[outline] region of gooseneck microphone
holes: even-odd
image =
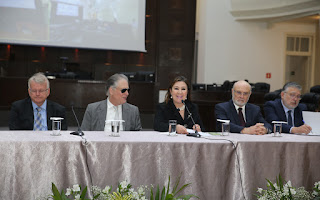
[[[187,106],[188,105],[186,105],[184,100],[182,100],[180,101],[184,104],[186,109],[188,113],[188,118],[191,118],[192,121],[194,126],[196,125],[194,120],[192,116],[192,114],[189,110]],[[187,136],[197,137],[201,137],[201,136],[198,132],[196,128],[195,129],[195,133],[188,133]]]
[[[78,119],[73,108],[73,105],[71,105],[72,111],[76,120],[78,128],[78,131],[72,132],[69,134],[83,136],[84,134],[82,131],[80,126],[79,123]]]

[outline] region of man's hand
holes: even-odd
[[[304,133],[306,134],[310,133],[312,129],[309,125],[305,124],[303,125],[302,125],[298,127],[292,127],[290,132],[296,134],[300,134]]]
[[[258,123],[253,126],[242,129],[241,133],[246,134],[261,135],[263,135],[267,133],[268,131],[266,127],[265,127],[263,123]]]

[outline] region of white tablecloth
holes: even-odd
[[[110,185],[116,187],[118,181],[127,180],[135,187],[142,185],[166,185],[169,174],[172,182],[182,173],[181,183],[193,183],[185,192],[195,194],[204,200],[241,199],[255,199],[256,187],[266,187],[266,178],[273,180],[280,173],[284,179],[290,180],[294,186],[304,186],[308,189],[312,188],[314,182],[320,180],[320,136],[306,136],[285,134],[281,137],[272,137],[271,135],[257,136],[237,134],[231,134],[227,136],[213,136],[209,138],[195,138],[182,135],[172,137],[156,132],[121,132],[121,137],[110,137],[108,132],[84,132],[88,145],[84,146],[81,137],[68,134],[72,131],[62,131],[62,136],[50,136],[51,132],[15,131],[0,131],[0,148],[1,160],[0,177],[2,181],[0,188],[0,199],[17,200],[34,199],[45,194],[51,194],[51,183],[54,182],[60,190],[69,187],[74,184],[103,186]]]

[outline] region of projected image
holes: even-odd
[[[47,1],[27,0],[0,0],[0,39],[9,40],[21,41],[36,40],[49,40],[49,23],[49,9]]]
[[[84,47],[95,48],[112,49],[137,50],[144,51],[144,36],[145,0],[2,0],[0,3],[0,26],[5,28],[0,28],[0,42],[6,41],[22,42],[28,40],[34,40],[34,44],[39,44],[57,46]],[[139,47],[132,47],[137,45]]]

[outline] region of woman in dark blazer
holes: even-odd
[[[204,128],[198,112],[198,106],[190,101],[191,97],[189,92],[190,88],[186,78],[182,76],[177,76],[170,85],[166,94],[164,102],[157,105],[156,112],[154,120],[154,131],[160,131],[164,132],[168,131],[169,124],[169,120],[177,120],[177,125],[176,129],[177,133],[183,134],[187,134],[187,128],[195,130],[195,129],[199,132],[204,130]],[[193,123],[190,115],[187,110],[188,108],[195,122],[195,126]],[[182,101],[182,99],[185,103],[185,106]]]

